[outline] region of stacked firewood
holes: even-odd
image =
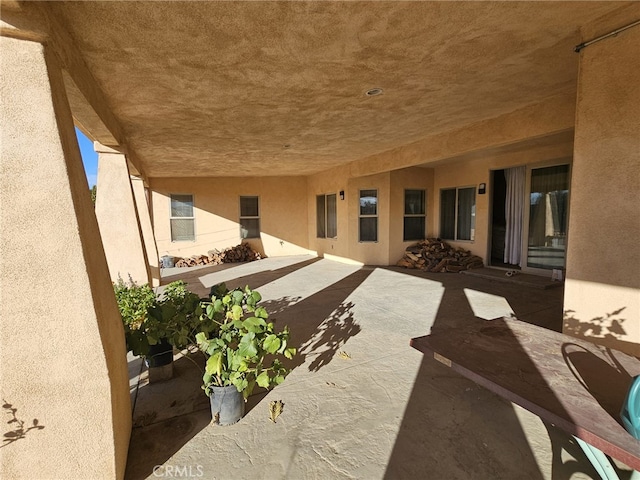
[[[222,251],[216,250],[210,250],[207,255],[195,255],[188,258],[183,258],[174,263],[176,267],[187,267],[203,265],[216,265],[224,263],[247,262],[261,259],[260,253],[252,249],[248,244],[244,243],[233,247],[228,248]]]
[[[228,248],[223,251],[215,250],[211,250],[208,252],[209,258],[213,258],[212,263],[229,263],[253,261],[261,259],[260,253],[252,249],[248,243],[243,243],[234,247]]]
[[[461,248],[456,248],[439,239],[434,238],[430,238],[407,248],[403,257],[398,261],[396,265],[408,268],[421,270],[431,272],[457,272],[470,269],[483,267],[483,261],[481,257],[474,255],[469,251]]]

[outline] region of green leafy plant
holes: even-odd
[[[158,299],[149,285],[138,285],[131,280],[127,283],[120,279],[114,285],[114,289],[124,326],[127,349],[140,356],[148,356],[150,346],[159,344],[164,340],[178,349],[183,349],[195,343],[195,334],[199,331],[209,332],[213,327],[210,322],[202,321],[201,316],[202,311],[199,297],[187,289],[183,280],[170,283]]]
[[[146,334],[146,330],[148,315],[148,309],[156,304],[156,295],[148,284],[138,285],[133,281],[125,282],[119,277],[118,282],[114,283],[114,291],[123,323],[128,351],[132,351],[135,355],[146,356],[149,351],[149,344]]]
[[[207,331],[211,329],[210,322],[202,322],[200,318],[202,311],[200,304],[200,298],[186,288],[186,284],[182,281],[176,281],[169,284],[161,295],[157,302],[148,309],[148,316],[146,337],[151,345],[155,344],[164,339],[177,348],[184,349],[195,342],[195,335],[197,331],[203,330]]]
[[[233,385],[242,393],[245,399],[250,396],[256,384],[267,389],[282,383],[290,370],[286,368],[278,358],[279,354],[291,360],[296,353],[296,349],[288,346],[290,332],[286,326],[281,332],[275,332],[273,321],[268,321],[269,316],[265,308],[258,305],[261,299],[261,295],[247,286],[243,289],[237,288],[229,292],[224,283],[211,288],[211,302],[202,302],[204,324],[211,322],[213,329],[208,332],[201,331],[196,334],[197,346],[208,356],[203,377],[203,388],[208,395],[212,395],[210,387],[215,386],[221,387]]]

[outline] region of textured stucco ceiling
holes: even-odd
[[[557,96],[575,96],[578,58],[572,47],[581,41],[579,27],[625,4],[614,2],[108,2],[55,2],[48,6],[68,29],[148,176],[277,174],[282,175],[309,174],[419,140],[426,136],[490,118]],[[378,97],[366,97],[365,90],[380,86],[385,92]],[[91,118],[82,125],[91,130]]]

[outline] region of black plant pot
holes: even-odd
[[[155,345],[150,345],[149,352],[145,360],[146,365],[150,368],[164,366],[170,364],[173,360],[173,347],[167,340],[163,339],[161,342]]]

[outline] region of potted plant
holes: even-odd
[[[132,351],[135,355],[145,357],[149,352],[149,343],[146,337],[144,325],[146,324],[148,316],[148,309],[156,303],[156,295],[148,284],[139,285],[131,280],[127,283],[119,277],[118,282],[114,283],[114,290],[117,302],[122,319],[125,332],[125,338],[127,346],[127,351]]]
[[[194,338],[196,331],[200,326],[200,319],[201,313],[200,298],[186,288],[186,284],[182,281],[175,281],[168,285],[155,303],[148,310],[148,319],[146,327],[146,336],[150,346],[151,359],[154,352],[159,353],[168,349],[172,358],[172,347],[182,350],[187,348],[194,343]]]
[[[200,298],[186,289],[186,285],[183,281],[171,282],[158,299],[149,285],[138,285],[131,280],[128,284],[121,279],[113,286],[124,325],[127,349],[136,355],[144,357],[148,367],[157,367],[169,364],[173,359],[173,348],[184,349],[194,341],[195,330],[200,328]]]
[[[202,302],[203,309],[202,320],[211,328],[209,332],[202,331],[197,333],[196,338],[197,345],[207,356],[202,387],[210,398],[213,423],[221,425],[229,425],[237,422],[244,414],[244,403],[251,394],[256,385],[268,389],[282,383],[290,370],[283,365],[278,357],[282,355],[290,360],[296,353],[296,349],[288,346],[289,332],[287,326],[280,332],[275,331],[273,321],[268,321],[269,316],[264,307],[258,305],[261,299],[261,295],[247,286],[243,289],[237,288],[229,292],[224,283],[211,288],[210,302]]]

